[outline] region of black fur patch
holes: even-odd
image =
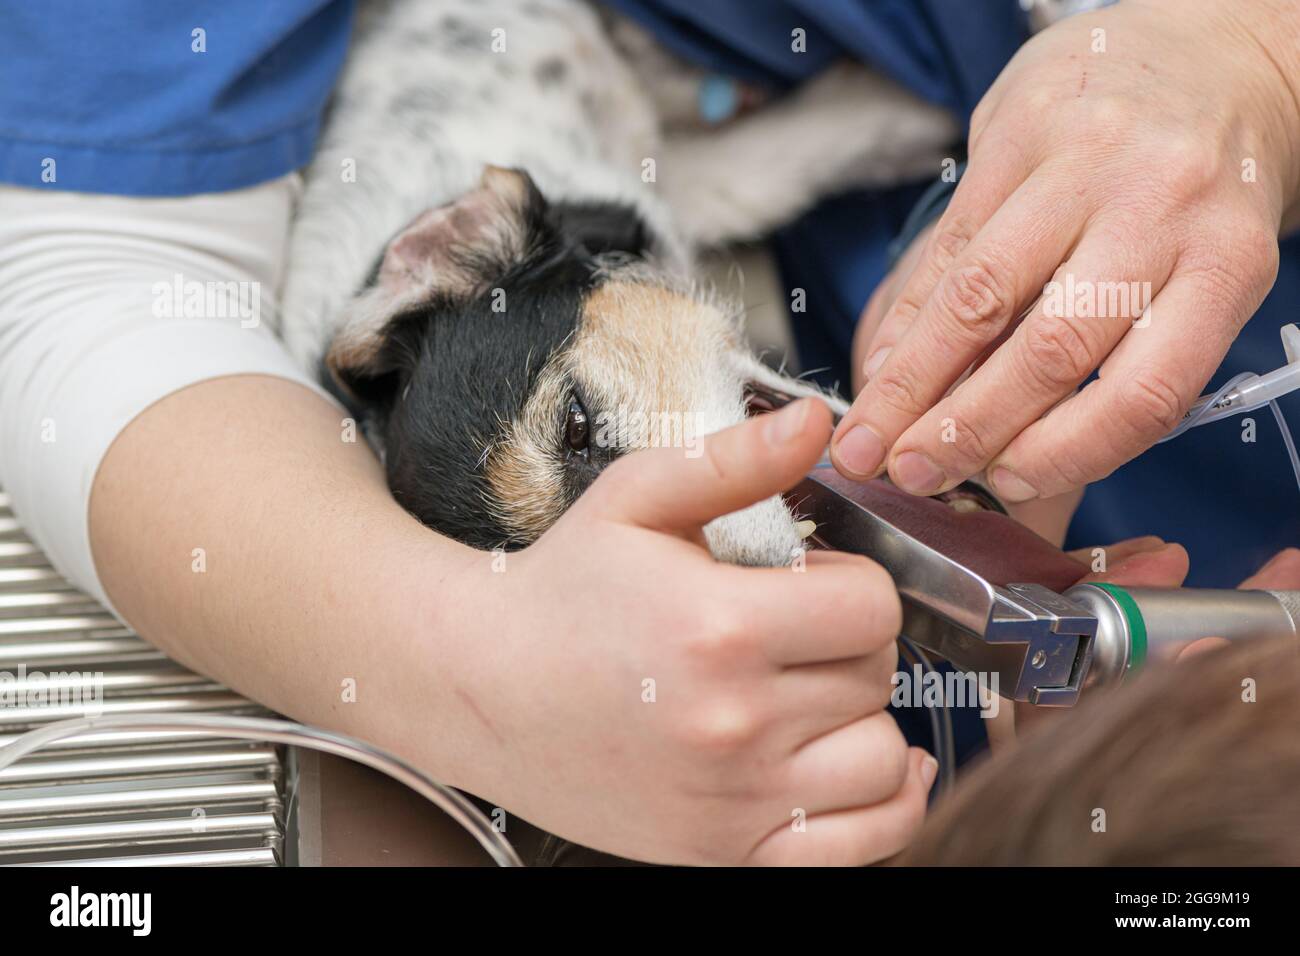
[[[601,255],[639,256],[649,249],[649,234],[633,210],[610,203],[547,204],[532,185],[522,211],[523,254],[511,262],[497,261],[479,249],[458,250],[463,265],[479,278],[476,292],[467,296],[440,296],[389,321],[374,374],[346,376],[346,385],[364,401],[381,437],[389,486],[397,501],[427,526],[479,549],[527,545],[498,520],[485,468],[492,446],[504,437],[500,422],[517,420],[546,363],[569,341],[579,324],[585,299],[597,285]],[[563,441],[568,402],[556,410],[554,453],[565,474],[566,507],[582,493],[613,455],[613,450],[592,447],[586,457],[574,457]],[[588,407],[589,421],[599,412]]]
[[[552,207],[552,218],[560,232],[571,242],[595,255],[617,253],[638,257],[650,253],[652,244],[649,232],[641,218],[629,206],[608,202],[559,202]]]

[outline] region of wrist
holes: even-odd
[[[401,527],[387,538],[387,572],[373,600],[372,637],[367,642],[383,680],[378,687],[370,687],[363,702],[364,737],[424,770],[440,782],[477,792],[486,783],[475,772],[495,746],[481,691],[474,685],[486,651],[492,647],[482,608],[496,600],[484,590],[493,557],[419,526],[404,512],[398,520]]]
[[[1239,112],[1245,119],[1247,158],[1256,158],[1258,179],[1277,183],[1279,218],[1286,218],[1300,201],[1300,5],[1291,0],[1239,0],[1230,4],[1217,0],[1136,0],[1146,6],[1162,10],[1184,22],[1196,18],[1214,46],[1227,50],[1241,69],[1239,81],[1230,85]]]
[[[1276,90],[1276,99],[1271,108],[1279,123],[1279,139],[1284,148],[1283,185],[1283,213],[1300,202],[1300,6],[1292,0],[1253,0],[1224,6],[1223,16],[1238,18],[1240,28],[1258,53],[1257,65],[1272,78],[1270,85]]]

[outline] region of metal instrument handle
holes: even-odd
[[[1194,641],[1213,636],[1235,641],[1300,637],[1300,592],[1282,591],[1174,588],[1133,588],[1104,584],[1085,584],[1069,589],[1064,597],[1087,608],[1098,620],[1092,661],[1086,683],[1111,683],[1139,669],[1148,660],[1170,660]]]

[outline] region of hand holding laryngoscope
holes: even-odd
[[[998,675],[999,691],[1004,697],[1041,705],[1073,705],[1084,687],[1114,681],[1140,668],[1145,661],[1173,657],[1190,643],[1208,637],[1242,640],[1276,637],[1295,639],[1300,632],[1300,592],[1169,588],[1127,588],[1112,584],[1076,584],[1079,570],[1053,546],[988,508],[999,506],[985,495],[969,507],[955,509],[939,499],[917,499],[880,482],[856,483],[825,466],[809,475],[793,495],[817,522],[817,540],[830,547],[864,554],[882,564],[893,576],[905,605],[904,636],[966,671]],[[1281,331],[1288,365],[1263,375],[1243,374],[1197,401],[1169,439],[1199,425],[1269,405],[1276,416],[1300,487],[1300,460],[1276,399],[1300,387],[1300,329],[1290,324]]]

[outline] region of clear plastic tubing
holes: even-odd
[[[1217,390],[1198,399],[1181,422],[1161,442],[1168,441],[1197,426],[1259,409],[1267,405],[1271,410],[1276,421],[1291,464],[1298,488],[1300,488],[1300,460],[1294,440],[1277,399],[1300,388],[1300,327],[1290,323],[1280,330],[1288,365],[1265,374],[1243,373],[1231,379]]]
[[[25,733],[0,750],[0,770],[51,743],[71,736],[123,730],[196,733],[298,746],[347,758],[382,772],[415,791],[437,806],[470,833],[500,867],[520,867],[524,865],[513,847],[472,802],[458,791],[434,781],[405,762],[365,743],[342,735],[287,721],[257,718],[209,715],[168,715],[131,714],[63,720]]]

